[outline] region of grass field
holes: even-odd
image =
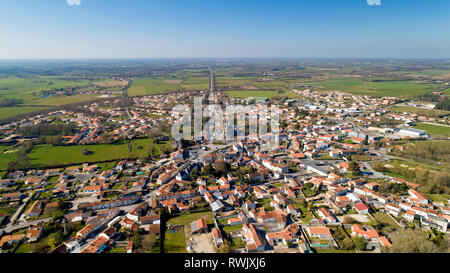
[[[439,202],[443,203],[447,205],[448,204],[450,199],[450,195],[436,194],[426,194],[426,196],[434,202]]]
[[[90,145],[82,146],[83,145],[72,146],[36,145],[28,155],[31,160],[31,165],[34,167],[46,167],[62,165],[74,165],[86,162],[93,163],[103,161],[109,161],[128,158],[129,154],[128,150],[128,146],[126,142],[115,144],[108,144]],[[133,157],[139,157],[147,154],[148,148],[150,146],[155,145],[151,139],[138,139],[132,141],[133,153]],[[5,159],[0,159],[0,170],[4,170],[7,163],[15,159],[15,154],[8,154],[9,158]],[[168,142],[163,144],[158,145],[160,149],[170,148],[171,144],[172,143]],[[82,155],[83,148],[85,148],[93,154],[88,155]],[[142,146],[144,149],[137,149],[138,146]]]
[[[427,84],[411,81],[366,81],[354,78],[341,77],[339,78],[334,78],[319,82],[313,83],[308,83],[314,86],[320,86],[328,90],[348,92],[357,95],[368,95],[378,97],[388,96],[391,97],[412,98],[432,91],[438,88],[438,85],[432,84]]]
[[[227,91],[224,93],[228,94],[229,97],[234,98],[242,98],[255,97],[259,97],[270,98],[276,96],[283,95],[286,93],[280,93],[276,91],[255,91],[238,90],[234,91]]]
[[[168,231],[165,232],[164,243],[164,252],[167,253],[185,253],[186,251],[186,247],[185,234],[183,229],[182,228],[172,233]]]
[[[213,223],[213,215],[211,210],[207,212],[193,213],[182,215],[172,218],[168,221],[168,224],[181,225],[189,226],[192,222],[201,218],[204,218],[207,222],[208,223]]]
[[[372,214],[373,216],[377,221],[385,226],[391,226],[395,228],[399,228],[400,227],[388,214],[380,212],[377,212]]]
[[[180,87],[178,83],[171,83],[167,80],[172,80],[174,79],[155,78],[157,79],[151,78],[140,78],[133,81],[131,86],[128,90],[128,96],[139,96],[156,94],[163,93],[167,91],[174,90],[178,89]]]
[[[97,95],[75,95],[73,96],[59,96],[61,97],[52,96],[32,101],[34,102],[32,103],[36,105],[55,106],[60,106],[58,105],[77,103],[95,100],[101,98]]]
[[[29,78],[4,78],[0,79],[0,98],[10,98],[23,99],[25,104],[35,104],[33,101],[40,98],[40,91],[47,90],[63,88],[74,87],[83,87],[89,85],[89,81],[85,80],[71,79],[72,80],[54,78],[50,77],[33,77]]]
[[[437,117],[445,115],[450,114],[450,111],[440,110],[431,109],[427,109],[410,106],[394,106],[390,107],[390,110],[396,113],[402,113],[404,112],[415,113],[419,115],[423,115],[431,117]]]
[[[16,155],[15,150],[14,150],[10,148],[0,147],[0,169],[5,171],[7,163],[12,161],[16,160]]]
[[[425,130],[428,134],[438,136],[450,137],[450,126],[440,126],[431,124],[421,123],[417,123],[415,127],[414,128],[416,129]]]
[[[43,110],[49,109],[49,107],[31,107],[26,106],[22,107],[0,107],[0,120],[3,119],[13,116],[17,115],[30,113],[37,112]]]

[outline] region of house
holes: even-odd
[[[44,226],[42,225],[36,225],[38,226],[34,226],[30,227],[30,228],[27,233],[28,241],[31,242],[36,242],[42,235],[44,230]]]
[[[214,228],[213,227],[212,232],[213,241],[216,247],[218,248],[224,243],[223,240],[221,232],[218,228]]]
[[[282,243],[285,245],[289,244],[288,243],[299,239],[300,235],[299,236],[300,230],[300,229],[299,225],[295,223],[288,226],[283,230],[279,232],[270,233],[266,234],[266,238],[269,244],[273,246],[274,245],[278,243]]]
[[[248,224],[244,223],[243,228],[243,237],[246,243],[246,247],[245,247],[247,252],[264,251],[265,247],[265,244],[263,239],[253,224]]]
[[[18,234],[16,235],[7,235],[3,236],[0,240],[0,248],[2,248],[6,245],[11,245],[15,243],[20,242],[25,238],[25,235],[23,234]]]
[[[25,217],[35,217],[40,215],[42,210],[42,201],[38,200],[34,202],[25,213]]]
[[[313,227],[307,227],[306,230],[310,236],[314,238],[325,239],[333,239],[332,235],[329,229],[330,228],[328,228],[324,226],[320,226],[316,227],[312,226]]]
[[[201,218],[191,223],[190,227],[191,229],[191,234],[206,233],[208,229],[208,227],[205,219]]]
[[[354,205],[355,210],[359,213],[357,214],[365,214],[369,213],[369,209],[363,202],[360,202],[355,204]]]
[[[319,216],[327,223],[333,224],[337,223],[337,219],[336,218],[331,212],[326,209],[322,207],[323,208],[319,208],[318,213]]]
[[[140,221],[142,225],[155,224],[160,224],[160,215],[151,215],[147,216],[144,216],[140,217]]]

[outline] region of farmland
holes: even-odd
[[[251,91],[241,90],[237,90],[235,91],[227,91],[224,93],[228,94],[229,97],[235,98],[239,98],[258,97],[263,97],[268,98],[280,95],[284,94],[283,93],[279,93],[276,91]]]
[[[79,146],[64,146],[42,145],[36,145],[28,155],[30,157],[31,165],[35,167],[40,167],[66,165],[74,165],[86,162],[92,163],[106,161],[111,161],[121,159],[129,158],[128,144],[124,142],[121,142],[117,144],[106,144]],[[136,139],[131,142],[133,148],[132,157],[136,158],[147,154],[149,147],[155,145],[151,139]],[[0,169],[4,170],[8,162],[13,161],[15,157],[14,153],[10,154],[2,153],[2,158],[0,161]],[[159,149],[162,150],[170,148],[170,142],[158,145]],[[86,155],[81,154],[83,149],[87,149],[90,153]],[[142,149],[137,148],[142,145]]]
[[[154,79],[152,78],[141,78],[133,81],[131,86],[128,90],[128,96],[139,96],[157,94],[178,89],[179,85],[176,83],[168,82],[167,79],[159,78]]]
[[[22,107],[0,107],[0,120],[8,117],[23,114],[37,112],[42,110],[49,109],[49,107],[37,107],[26,106]]]
[[[399,106],[393,106],[389,108],[392,111],[397,113],[401,113],[405,112],[414,113],[421,115],[424,115],[434,117],[439,117],[441,116],[450,114],[450,111],[439,110],[431,109],[420,108],[411,106],[403,106],[397,105]]]
[[[77,94],[68,96],[66,95],[60,95],[56,96],[52,95],[44,95],[44,92],[51,92],[67,88],[69,89],[86,88],[92,87],[90,80],[80,79],[75,78],[71,79],[40,76],[42,77],[16,78],[12,77],[6,78],[0,78],[0,100],[16,100],[15,104],[10,107],[0,107],[0,120],[19,115],[31,113],[48,109],[52,107],[59,106],[67,104],[91,101],[99,98],[99,95],[85,95]],[[105,81],[100,82],[105,84]]]
[[[422,82],[408,81],[385,80],[373,81],[367,81],[357,78],[350,78],[343,77],[339,78],[332,78],[324,81],[313,83],[308,83],[316,87],[321,87],[327,90],[336,91],[342,91],[357,95],[368,95],[378,97],[382,97],[386,96],[388,97],[411,98],[430,92],[438,88],[440,85],[421,83]]]

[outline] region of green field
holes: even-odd
[[[424,115],[430,117],[437,117],[450,114],[450,111],[440,110],[431,109],[427,109],[410,106],[393,106],[389,108],[390,110],[396,113],[402,113],[404,112],[415,113],[419,115]]]
[[[28,155],[31,160],[31,165],[34,167],[46,167],[64,165],[74,165],[87,162],[92,163],[103,161],[111,161],[120,159],[124,159],[129,157],[128,145],[125,141],[117,144],[108,144],[90,145],[82,146],[83,145],[72,146],[36,145]],[[136,140],[132,140],[133,153],[133,157],[138,157],[146,155],[149,147],[155,145],[151,139],[138,139]],[[15,159],[15,154],[9,154],[5,160],[2,152],[2,158],[0,161],[0,170],[6,169],[6,164]],[[161,150],[171,147],[171,142],[158,145]],[[85,148],[93,154],[88,155],[82,155],[83,148]],[[144,149],[137,149],[138,146],[142,146]]]
[[[391,216],[386,213],[380,212],[375,212],[377,213],[373,213],[372,215],[375,219],[377,221],[385,226],[391,226],[394,228],[399,228],[400,226],[393,220]]]
[[[35,100],[34,99],[33,104],[39,105],[52,106],[57,106],[67,104],[77,103],[90,101],[95,100],[101,98],[97,95],[76,95],[72,96],[52,96]]]
[[[341,77],[343,78],[334,78],[319,82],[313,83],[308,83],[316,87],[322,87],[327,90],[348,92],[357,95],[368,95],[378,97],[382,97],[386,96],[391,97],[412,98],[432,91],[438,88],[439,86],[435,84],[428,84],[411,81],[397,81],[393,80],[385,81],[366,81],[354,78]]]
[[[22,107],[0,107],[0,120],[3,119],[13,116],[17,115],[30,113],[37,112],[43,110],[49,109],[49,107],[29,107],[26,106]]]
[[[168,229],[164,235],[164,252],[167,253],[185,253],[186,251],[186,244],[184,230],[183,228],[182,228],[178,230],[172,233],[170,233]]]
[[[61,79],[54,77],[41,77],[19,78],[0,78],[0,99],[18,99],[22,100],[21,104],[18,104],[13,107],[0,107],[0,120],[18,115],[25,114],[48,109],[52,106],[58,106],[66,104],[83,102],[93,100],[98,98],[98,96],[92,95],[55,96],[42,97],[41,91],[46,91],[55,90],[63,88],[81,88],[88,87],[90,83],[90,80],[70,79]]]
[[[213,223],[213,216],[212,211],[207,211],[209,212],[191,213],[182,215],[171,218],[168,222],[168,224],[181,225],[189,226],[192,222],[201,218],[205,218],[207,221],[207,223]]]
[[[40,91],[47,90],[57,89],[62,88],[77,87],[81,87],[88,86],[90,82],[87,80],[70,79],[70,80],[65,79],[61,79],[49,77],[32,77],[30,78],[4,78],[0,79],[0,98],[8,98],[23,99],[25,104],[34,104],[35,106],[34,100],[40,99]]]
[[[288,93],[280,93],[276,91],[255,91],[238,90],[234,91],[227,91],[225,92],[229,97],[234,98],[240,98],[257,97],[270,98],[276,96],[285,95]]]
[[[442,126],[430,124],[422,123],[417,123],[415,127],[414,128],[416,129],[425,130],[428,134],[436,136],[439,136],[450,137],[450,126]]]
[[[156,94],[163,93],[167,91],[175,90],[179,88],[179,83],[175,83],[176,79],[166,79],[156,78],[158,79],[150,78],[140,78],[132,81],[132,86],[128,89],[128,96],[139,96]]]

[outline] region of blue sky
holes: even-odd
[[[214,57],[343,57],[410,58],[450,58],[450,0],[381,0],[381,6],[369,6],[366,0],[157,0],[68,0],[81,1],[80,5],[69,5],[67,0],[2,0],[0,11],[0,59],[33,58],[143,58]]]

